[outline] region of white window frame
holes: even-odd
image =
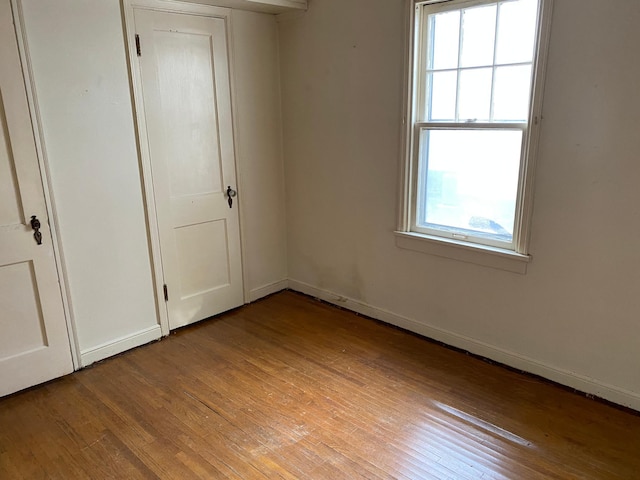
[[[464,130],[480,128],[503,129],[522,129],[524,136],[518,190],[515,225],[513,236],[513,249],[475,243],[472,238],[463,240],[445,236],[415,227],[417,193],[420,130],[426,128],[456,128],[460,123],[417,122],[418,103],[424,94],[417,70],[418,58],[425,45],[419,23],[422,17],[421,9],[426,5],[438,8],[438,4],[447,9],[467,7],[499,1],[493,0],[407,0],[407,16],[408,30],[405,60],[407,74],[405,88],[405,113],[403,118],[404,138],[403,143],[398,227],[396,232],[396,243],[398,247],[524,274],[531,259],[529,252],[530,229],[533,206],[533,181],[541,121],[542,103],[553,0],[540,0],[536,40],[534,54],[529,117],[527,123],[512,122],[504,123],[472,123],[464,126]]]

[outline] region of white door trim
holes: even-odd
[[[156,215],[156,206],[151,166],[151,160],[144,107],[141,74],[137,64],[136,33],[134,18],[134,8],[173,13],[221,18],[225,23],[225,33],[227,42],[231,96],[231,105],[233,128],[233,140],[234,150],[238,152],[237,137],[237,115],[235,107],[234,66],[231,29],[231,19],[232,13],[230,9],[171,0],[121,0],[122,12],[124,21],[126,46],[135,117],[136,133],[143,180],[145,205],[150,243],[157,311],[163,337],[170,333],[168,313],[163,291],[164,279],[160,243],[159,227]],[[240,249],[245,303],[249,303],[248,294],[248,270],[243,257],[245,252],[243,214],[243,202],[238,202],[240,229]],[[236,155],[235,169],[239,195],[242,195],[242,184]]]
[[[68,334],[74,371],[80,369],[82,365],[76,327],[71,300],[62,244],[57,225],[57,211],[50,180],[50,169],[41,126],[41,119],[33,77],[31,61],[28,46],[21,0],[11,0],[11,4],[18,48],[25,84],[25,88],[34,136],[36,151],[43,188],[46,209],[49,221],[56,270],[59,281],[60,291]]]
[[[140,8],[157,11],[197,15],[222,18],[226,20],[230,17],[230,9],[225,7],[220,7],[175,0],[123,0],[125,19],[127,14],[127,9],[129,9],[129,13],[132,19],[133,8]],[[126,31],[130,32],[129,27]],[[133,26],[133,24],[127,26]]]

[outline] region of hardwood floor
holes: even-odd
[[[640,416],[572,393],[557,386],[442,347],[421,338],[291,292],[284,292],[176,333],[164,340],[135,350],[53,382],[0,400],[0,479],[152,479],[228,478],[241,479],[281,478],[286,479],[500,479],[640,478]]]

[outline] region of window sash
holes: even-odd
[[[409,231],[436,237],[517,251],[519,226],[522,221],[523,207],[524,172],[523,168],[529,132],[528,124],[523,122],[479,123],[437,122],[418,122],[414,124],[413,135],[414,143],[413,147],[412,190],[411,204],[413,205]],[[473,230],[456,227],[442,226],[442,228],[431,228],[420,225],[418,217],[421,205],[426,205],[424,196],[426,192],[427,168],[420,174],[421,133],[425,131],[438,131],[436,130],[447,131],[455,130],[468,131],[522,131],[518,172],[518,183],[516,189],[515,206],[512,241],[501,241]]]
[[[510,3],[518,0],[469,0],[465,1],[459,0],[460,1],[452,0],[426,0],[422,1],[416,1],[415,4],[418,8],[428,7],[430,14],[435,13],[441,13],[449,11],[457,10],[494,3]]]
[[[460,121],[460,110],[461,76],[463,72],[486,69],[491,69],[491,86],[489,106],[489,119],[482,119],[493,122],[494,114],[494,105],[497,69],[521,66],[531,66],[531,77],[529,87],[529,113],[531,112],[535,73],[535,65],[538,42],[534,40],[534,51],[530,61],[514,62],[497,62],[498,33],[502,8],[498,7],[496,11],[495,34],[492,61],[483,65],[461,66],[463,40],[462,15],[460,19],[457,62],[457,67],[445,68],[429,68],[429,40],[432,34],[429,16],[450,11],[459,11],[470,8],[494,4],[505,4],[515,2],[519,0],[470,0],[466,1],[444,0],[433,0],[424,2],[417,2],[416,31],[415,46],[417,54],[414,59],[415,65],[417,102],[414,106],[415,118],[420,121],[432,121],[429,105],[429,99],[432,93],[428,78],[430,74],[450,72],[456,74],[455,111],[455,121]],[[540,29],[536,28],[536,40]]]
[[[528,122],[511,121],[499,122],[481,122],[469,121],[465,122],[447,121],[443,121],[433,122],[426,121],[422,122],[414,122],[414,129],[451,129],[472,130],[495,129],[507,130],[512,129],[518,129],[526,131],[528,127]]]

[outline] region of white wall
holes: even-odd
[[[280,36],[290,285],[296,288],[458,346],[640,410],[640,296],[637,289],[640,284],[640,210],[638,206],[640,97],[635,94],[640,76],[640,29],[640,1],[618,0],[614,8],[600,0],[556,0],[551,39],[540,153],[538,162],[531,248],[533,259],[526,276],[396,248],[393,234],[397,221],[405,17],[404,0],[314,0],[307,13],[280,17]]]
[[[51,177],[51,181],[79,346],[84,365],[160,336],[155,304],[143,198],[119,0],[57,0],[53,2],[22,0],[27,38]],[[275,16],[237,11],[232,14],[231,46],[238,80],[234,87],[235,119],[243,243],[243,259],[247,281],[245,289],[252,300],[286,287],[286,240],[277,28]]]
[[[79,347],[85,364],[132,346],[130,337],[138,335],[138,344],[160,336],[155,304],[133,120],[119,1],[57,0],[53,2],[23,0],[23,7],[27,38],[49,166],[53,193]]]
[[[244,11],[234,10],[232,14],[232,34],[231,43],[236,81],[234,94],[237,147],[236,153],[239,178],[239,193],[243,246],[243,259],[247,273],[248,284],[245,288],[249,298],[253,300],[286,287],[287,274],[284,172],[282,148],[282,128],[277,25],[275,16]]]

